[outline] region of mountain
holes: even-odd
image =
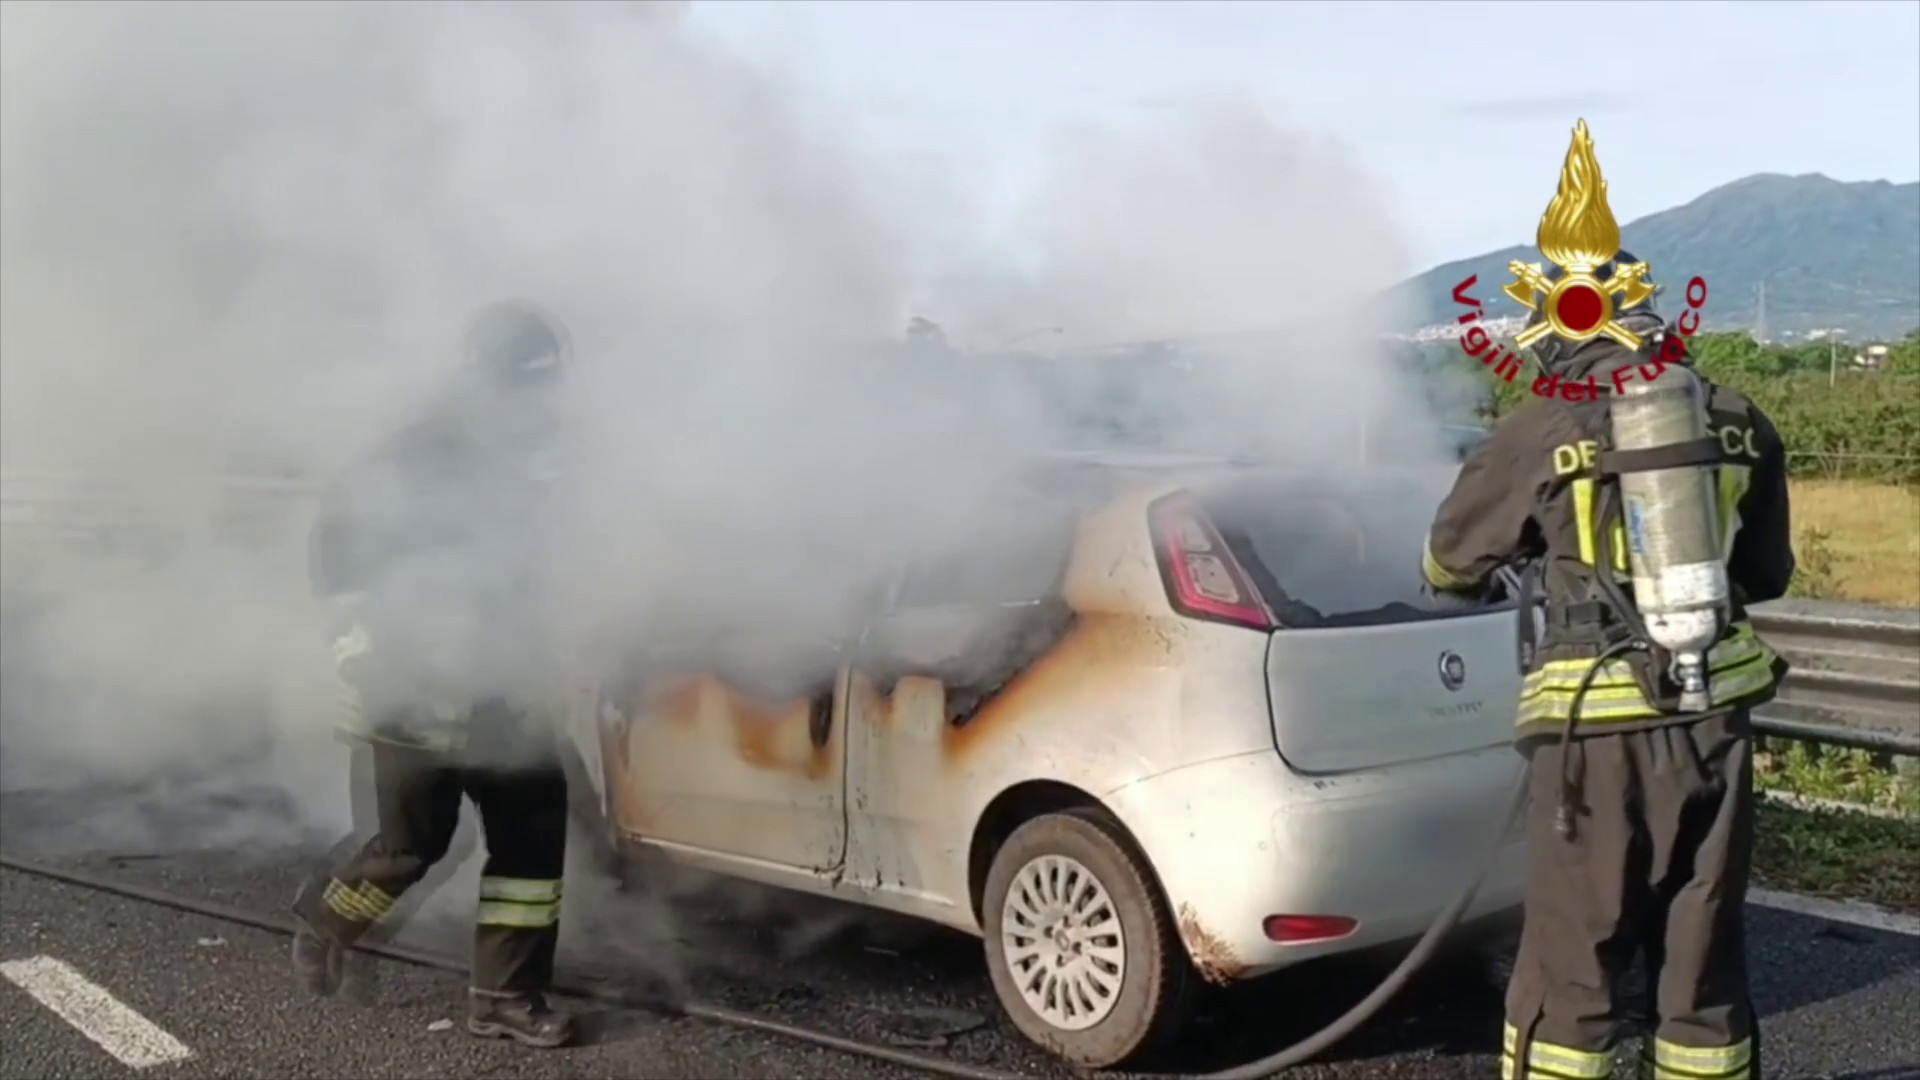
[[[1665,287],[1656,305],[1670,319],[1684,309],[1685,283],[1697,274],[1709,284],[1702,326],[1712,329],[1757,328],[1762,283],[1765,287],[1764,335],[1770,339],[1805,337],[1810,331],[1840,329],[1851,341],[1895,339],[1920,326],[1920,183],[1840,182],[1821,175],[1757,174],[1717,188],[1684,205],[1638,219],[1622,227],[1624,249],[1651,264],[1653,280]],[[1511,280],[1509,261],[1545,262],[1530,243],[1442,265],[1401,285],[1421,326],[1452,322],[1462,310],[1451,298],[1453,288],[1472,274],[1480,278],[1470,293],[1488,304],[1490,318],[1525,313],[1499,290]]]

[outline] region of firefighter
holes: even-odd
[[[1422,565],[1427,585],[1444,593],[1475,594],[1504,564],[1524,564],[1521,697],[1516,741],[1532,768],[1524,928],[1506,1002],[1502,1076],[1580,1080],[1610,1077],[1619,1017],[1617,986],[1637,949],[1645,950],[1659,1017],[1645,1064],[1662,1080],[1743,1080],[1758,1076],[1756,1019],[1749,999],[1743,917],[1753,823],[1750,709],[1771,697],[1785,666],[1754,633],[1744,606],[1782,596],[1793,572],[1783,446],[1771,421],[1742,394],[1703,380],[1711,435],[1721,444],[1715,474],[1731,599],[1730,624],[1707,654],[1712,708],[1701,713],[1662,712],[1675,702],[1668,676],[1631,644],[1626,538],[1608,507],[1607,404],[1618,369],[1626,379],[1659,372],[1657,361],[1688,364],[1683,347],[1646,301],[1615,316],[1644,343],[1637,351],[1602,336],[1575,343],[1550,333],[1533,347],[1547,386],[1601,386],[1601,393],[1534,395],[1470,454],[1431,526]],[[1637,260],[1622,251],[1594,273],[1601,280]],[[1536,621],[1533,593],[1542,601],[1544,623]]]
[[[327,499],[312,537],[311,567],[315,588],[335,609],[335,659],[346,699],[344,733],[370,746],[378,829],[344,864],[307,882],[295,900],[294,968],[311,991],[329,997],[340,988],[345,952],[446,854],[457,827],[463,794],[477,805],[488,853],[480,884],[467,1028],[480,1037],[506,1037],[543,1049],[570,1042],[574,1023],[546,1002],[556,948],[568,803],[552,732],[524,702],[538,681],[533,580],[544,489],[556,432],[553,392],[571,349],[561,324],[529,305],[507,301],[482,310],[468,327],[462,367],[425,417],[351,469]]]

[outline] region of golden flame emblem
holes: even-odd
[[[1555,194],[1541,220],[1535,241],[1544,256],[1565,271],[1558,281],[1549,280],[1539,265],[1513,261],[1509,267],[1516,280],[1503,289],[1507,295],[1531,311],[1544,302],[1544,321],[1521,332],[1514,340],[1525,347],[1551,332],[1576,343],[1604,335],[1629,348],[1640,349],[1643,340],[1614,319],[1617,311],[1643,304],[1654,292],[1645,279],[1649,268],[1644,262],[1617,267],[1604,283],[1593,275],[1620,252],[1620,228],[1607,201],[1607,187],[1595,155],[1591,136],[1583,118],[1577,123]]]

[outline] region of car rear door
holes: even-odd
[[[972,826],[958,817],[965,784],[992,785],[996,779],[949,767],[949,733],[965,725],[984,702],[1059,639],[1072,617],[1057,592],[1074,539],[1071,512],[1058,504],[1042,505],[1010,498],[991,514],[976,543],[963,543],[913,561],[900,575],[884,612],[867,629],[852,660],[848,698],[848,879],[935,902],[964,900],[966,849],[953,838]]]

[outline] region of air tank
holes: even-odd
[[[1711,707],[1706,654],[1727,624],[1730,593],[1718,518],[1717,479],[1710,464],[1622,473],[1618,479],[1634,599],[1651,639],[1674,655],[1673,675],[1681,686],[1680,709],[1689,713]],[[1702,440],[1708,433],[1705,387],[1689,368],[1676,364],[1665,367],[1655,380],[1631,379],[1612,400],[1609,411],[1613,447],[1622,451],[1646,450]]]

